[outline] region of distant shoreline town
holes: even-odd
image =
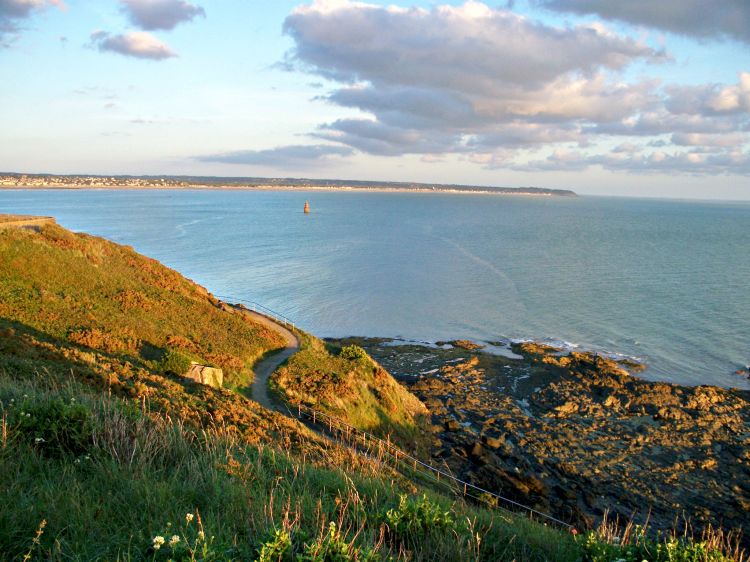
[[[218,177],[180,176],[138,176],[62,175],[3,173],[0,177],[0,189],[184,189],[287,190],[365,191],[408,192],[429,192],[475,194],[576,197],[576,193],[570,190],[541,188],[537,187],[506,187],[371,181],[327,180],[296,178]]]

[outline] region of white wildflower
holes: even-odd
[[[45,442],[44,438],[39,437],[35,438],[35,444],[40,444]]]
[[[155,536],[153,539],[153,546],[154,550],[159,550],[161,547],[165,542],[165,538],[162,536]]]
[[[189,524],[194,518],[194,514],[190,513],[187,513],[185,517],[187,523]]]
[[[198,532],[197,536],[200,541],[206,540],[205,539],[205,534],[202,530]]]
[[[173,548],[180,542],[180,538],[178,535],[174,535],[170,538],[169,543],[170,547],[174,547]]]

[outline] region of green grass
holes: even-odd
[[[170,269],[125,247],[95,237],[72,233],[56,225],[48,225],[37,232],[12,228],[0,232],[0,318],[11,320],[51,338],[111,355],[111,359],[152,370],[167,348],[179,349],[205,364],[223,368],[228,386],[244,386],[253,381],[252,366],[265,352],[283,347],[284,343],[278,334],[240,314],[221,309],[218,302],[202,288]]]
[[[463,560],[472,549],[479,554],[470,559],[491,560],[576,560],[578,549],[571,539],[525,520],[503,516],[427,494],[439,511],[452,514],[449,532],[431,532],[429,525],[410,534],[405,523],[398,533],[389,533],[385,526],[389,509],[398,511],[405,488],[397,479],[382,478],[379,474],[317,467],[278,447],[250,446],[228,435],[197,430],[159,415],[147,415],[131,403],[94,392],[76,382],[60,382],[45,376],[21,381],[0,373],[0,414],[3,420],[3,437],[0,443],[0,469],[3,475],[0,497],[4,509],[0,511],[0,560],[19,559],[31,548],[36,559],[65,560],[151,560],[153,537],[180,534],[183,548],[187,539],[196,540],[197,520],[188,526],[185,515],[199,513],[207,540],[213,537],[208,560],[254,560],[267,539],[277,530],[287,531],[301,554],[307,546],[326,539],[334,522],[341,539],[364,552],[374,551],[380,560],[390,556],[404,560]],[[59,404],[86,411],[90,426],[75,447],[59,449],[51,441],[38,442],[42,426],[24,426],[25,413],[56,412]],[[47,521],[38,546],[32,541],[41,522]]]
[[[388,436],[409,449],[427,447],[427,409],[417,398],[401,385],[384,369],[370,358],[365,351],[357,346],[347,346],[342,349],[329,346],[317,338],[302,333],[300,351],[293,356],[272,377],[272,387],[289,401],[314,407],[342,419],[352,425],[380,436]]]

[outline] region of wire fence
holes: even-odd
[[[460,498],[470,498],[488,507],[495,508],[515,513],[521,512],[540,522],[563,528],[573,533],[577,532],[574,526],[551,515],[458,478],[445,469],[434,466],[400,449],[388,439],[383,439],[356,427],[336,417],[302,404],[293,404],[279,397],[287,413],[303,421],[307,420],[328,430],[329,435],[335,435],[359,452],[371,456],[376,451],[379,459],[388,458],[392,460],[394,468],[405,476],[409,473],[426,479],[430,482],[441,486]],[[227,296],[214,295],[218,298],[236,302],[285,326],[296,329],[296,324],[284,315],[256,302]],[[358,445],[365,448],[358,450]]]
[[[473,499],[486,506],[516,513],[521,512],[538,521],[560,527],[572,532],[576,532],[574,526],[553,516],[458,478],[445,469],[439,468],[423,461],[397,447],[389,440],[380,438],[368,432],[355,427],[336,417],[306,406],[282,401],[289,414],[302,420],[306,419],[317,425],[327,428],[329,434],[334,434],[356,448],[357,444],[364,446],[368,455],[373,451],[377,451],[379,458],[389,457],[402,474],[411,473],[425,477],[431,482],[442,486],[458,497]]]

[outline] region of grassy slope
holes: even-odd
[[[13,320],[51,337],[76,343],[110,354],[119,361],[138,366],[149,366],[146,362],[158,359],[166,346],[181,348],[199,361],[223,368],[229,384],[243,384],[252,379],[251,365],[268,350],[283,347],[283,341],[276,333],[237,314],[228,314],[217,308],[217,302],[202,288],[155,261],[140,255],[129,248],[87,235],[77,235],[55,225],[46,227],[38,234],[28,230],[13,229],[0,232],[0,317]]]
[[[250,446],[232,436],[211,431],[199,432],[159,415],[146,416],[123,400],[96,393],[79,384],[43,377],[21,380],[0,373],[0,409],[5,424],[5,437],[0,442],[0,473],[4,474],[0,492],[1,505],[13,507],[0,510],[0,560],[13,560],[32,550],[36,560],[151,560],[154,553],[149,550],[154,536],[179,534],[195,541],[197,519],[185,530],[185,514],[200,512],[207,537],[215,537],[207,555],[198,555],[199,560],[256,560],[257,552],[274,530],[288,529],[297,543],[313,543],[327,532],[332,521],[343,531],[346,542],[364,550],[375,550],[383,560],[388,554],[403,560],[578,560],[579,550],[572,540],[528,521],[502,516],[429,494],[430,500],[455,521],[448,529],[431,529],[380,541],[385,511],[398,505],[403,488],[397,479],[384,477],[384,469],[373,464],[352,470],[352,458],[331,456],[329,465],[347,466],[347,470],[320,467],[273,445]],[[35,422],[59,410],[75,412],[77,420],[84,411],[88,428],[72,445],[44,431],[45,423]],[[35,531],[43,519],[47,522],[39,546],[32,545]],[[58,413],[53,417],[63,428],[68,418]],[[190,559],[184,552],[175,559]],[[468,555],[478,548],[479,556]]]
[[[241,386],[252,378],[252,363],[265,352],[283,346],[280,336],[237,313],[217,307],[217,302],[205,290],[166,267],[127,248],[92,236],[74,234],[55,225],[37,232],[17,229],[0,231],[0,369],[22,380],[42,372],[57,379],[71,378],[119,396],[135,399],[147,407],[200,427],[219,426],[251,443],[275,439],[305,447],[320,448],[319,440],[295,422],[267,410],[233,392],[213,389],[159,373],[157,360],[168,346],[183,349],[197,359],[223,367],[231,384]]]
[[[428,440],[423,435],[428,416],[426,407],[387,372],[362,351],[363,357],[347,358],[341,354],[339,349],[331,348],[318,339],[310,336],[303,336],[300,351],[275,373],[272,380],[275,389],[292,402],[312,406],[343,419],[354,426],[381,435],[389,435],[409,449],[423,444]]]

